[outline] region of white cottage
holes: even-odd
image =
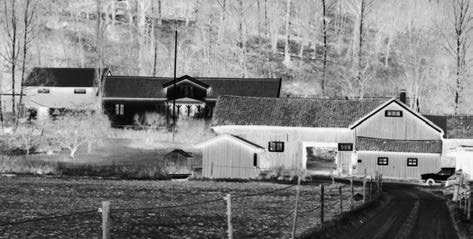
[[[301,170],[309,174],[313,173],[363,174],[366,170],[370,175],[377,171],[388,177],[405,178],[419,178],[422,173],[431,172],[440,168],[440,159],[443,131],[425,117],[410,109],[403,103],[396,99],[384,100],[341,100],[298,98],[271,98],[224,96],[218,99],[213,120],[213,130],[219,135],[233,135],[265,148],[265,152],[261,153],[257,171],[281,169],[292,170]],[[217,155],[203,155],[203,162],[209,164],[216,158],[225,163],[227,154],[220,151]],[[232,173],[223,173],[218,172],[218,177],[231,177]],[[228,147],[222,148],[223,152],[232,149]],[[216,174],[208,177],[217,177]],[[232,169],[224,169],[228,172]]]

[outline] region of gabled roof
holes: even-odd
[[[209,86],[209,85],[204,83],[201,81],[197,80],[194,78],[187,75],[184,75],[184,76],[177,78],[176,81],[172,80],[171,80],[167,82],[163,83],[163,88],[166,88],[175,84],[179,84],[181,82],[186,81],[186,80],[195,84],[199,86],[204,88],[208,88]]]
[[[179,154],[184,156],[185,157],[192,157],[192,154],[189,153],[181,149],[175,149],[171,151],[168,153],[164,155],[167,156],[174,154]]]
[[[355,146],[357,151],[375,151],[398,152],[404,152],[427,153],[442,153],[442,140],[404,140],[382,139],[378,138],[360,137],[356,137],[356,142]]]
[[[348,127],[351,123],[367,114],[384,102],[380,100],[342,100],[322,99],[300,98],[278,98],[256,97],[223,96],[218,98],[214,114],[212,125],[255,125],[278,126],[301,127],[327,127],[344,128]]]
[[[95,82],[96,70],[95,68],[63,68],[41,67],[35,67],[28,76],[23,84],[25,86],[37,86],[60,87],[93,87]],[[108,69],[103,69],[103,73],[108,72]]]
[[[444,137],[449,139],[453,138],[464,139],[473,139],[473,115],[425,115],[425,117],[429,119],[441,128],[443,129],[444,133]]]
[[[398,100],[394,98],[390,100],[379,106],[375,109],[370,112],[363,117],[355,121],[354,123],[350,125],[350,129],[353,129],[360,125],[368,119],[386,107],[392,104],[396,104],[398,105],[405,110],[409,112],[429,126],[438,132],[443,134],[443,130],[436,125],[428,119],[422,115],[416,112],[411,109],[406,105]]]
[[[201,148],[202,148],[222,140],[229,140],[233,142],[237,143],[249,148],[250,150],[257,151],[263,151],[266,149],[265,148],[248,140],[241,137],[234,135],[226,134],[222,134],[203,142],[198,144],[194,147]]]
[[[221,95],[255,96],[268,97],[279,97],[279,95],[281,84],[281,78],[232,78],[210,77],[194,77],[194,79],[202,83],[210,86],[210,90],[208,98],[216,98]],[[163,90],[163,85],[167,84],[174,79],[170,77],[153,77],[131,76],[111,76],[106,78],[104,86],[104,97],[129,98],[167,98]]]

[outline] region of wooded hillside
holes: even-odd
[[[177,75],[243,77],[283,77],[283,94],[319,97],[344,98],[393,97],[402,89],[406,89],[412,103],[419,101],[420,110],[425,113],[465,114],[471,112],[473,100],[471,69],[473,16],[470,0],[441,1],[437,0],[252,0],[88,0],[82,1],[64,0],[2,0],[0,10],[0,49],[3,92],[20,92],[20,82],[34,66],[73,67],[109,67],[113,74],[173,76],[173,40],[175,28],[179,31]]]

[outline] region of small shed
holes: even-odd
[[[164,167],[166,172],[171,176],[176,175],[192,175],[193,171],[200,167],[200,164],[197,164],[196,160],[192,154],[181,149],[175,149],[164,155],[163,160],[164,158]]]
[[[198,145],[196,147],[202,149],[202,176],[206,178],[236,178],[241,179],[254,178],[258,176],[260,172],[260,163],[262,154],[265,150],[263,147],[238,136],[226,134],[222,134]]]
[[[472,178],[473,172],[473,146],[472,146],[463,145],[458,147],[455,151],[450,152],[446,155],[455,158],[455,169],[458,170],[462,170],[465,174],[469,175],[470,179]]]

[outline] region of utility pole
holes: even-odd
[[[176,82],[176,78],[177,60],[177,42],[178,32],[179,31],[175,30],[175,34],[174,59],[174,64],[173,83],[173,94],[174,92],[173,99],[173,118],[172,137],[172,141],[174,144],[176,125],[176,110],[175,112],[176,106],[176,99],[177,95]]]

